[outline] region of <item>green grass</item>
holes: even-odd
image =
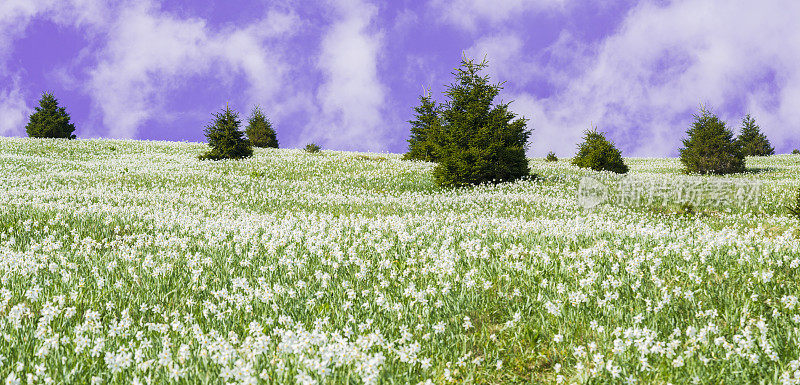
[[[710,384],[789,383],[799,364],[800,306],[791,306],[800,293],[800,230],[785,208],[800,185],[800,157],[788,155],[747,159],[751,172],[733,178],[764,183],[758,207],[736,205],[696,207],[691,214],[676,200],[656,205],[579,207],[576,198],[581,177],[611,177],[575,168],[566,161],[531,160],[531,169],[541,177],[509,184],[453,190],[436,189],[431,180],[432,163],[401,161],[399,155],[295,150],[255,149],[255,157],[241,161],[199,162],[195,156],[206,149],[201,144],[104,140],[41,140],[0,138],[0,327],[0,380],[15,377],[34,382],[128,384],[132,382],[381,384],[456,383],[503,384],[554,383],[706,383]],[[625,159],[635,177],[682,181],[677,159]]]

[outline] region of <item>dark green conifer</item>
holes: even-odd
[[[744,156],[741,149],[733,138],[733,134],[719,118],[705,107],[701,107],[700,112],[694,115],[695,119],[691,127],[687,132],[688,138],[683,140],[684,147],[680,149],[680,159],[688,173],[712,174],[725,174],[743,172],[745,168]]]
[[[604,135],[595,128],[586,131],[582,142],[579,146],[577,155],[571,161],[573,165],[584,168],[588,168],[597,171],[609,171],[621,174],[627,173],[629,169],[624,162],[620,152],[611,141],[607,140]]]
[[[29,122],[26,126],[26,131],[29,137],[38,138],[62,138],[75,139],[74,131],[76,127],[70,121],[70,116],[66,111],[64,107],[59,107],[58,101],[51,92],[44,92],[39,102],[39,106],[35,108],[35,112],[30,117]]]
[[[756,124],[755,119],[748,114],[744,119],[743,118],[740,136],[735,140],[745,156],[767,156],[774,155],[774,149],[765,135],[760,131],[760,127]]]
[[[417,160],[433,162],[437,161],[435,141],[435,136],[440,127],[440,123],[438,107],[436,103],[432,98],[430,92],[419,97],[420,105],[414,108],[415,112],[415,119],[410,121],[411,127],[411,137],[408,139],[409,147],[408,153],[404,154],[403,159],[410,160]]]
[[[321,147],[318,145],[314,143],[310,143],[305,146],[304,151],[308,153],[318,153],[321,151]]]
[[[222,112],[214,114],[214,122],[205,128],[204,131],[211,149],[207,152],[198,158],[202,160],[240,159],[252,156],[253,152],[250,140],[244,137],[244,133],[240,129],[241,122],[237,113],[226,106]]]
[[[248,119],[248,124],[244,131],[254,147],[261,147],[278,148],[278,142],[276,134],[269,119],[264,115],[259,106],[255,106],[252,111],[250,116]]]
[[[487,62],[476,63],[471,59],[465,57],[454,73],[455,82],[449,86],[445,93],[448,99],[440,111],[441,126],[433,140],[438,163],[434,171],[434,179],[438,186],[459,186],[510,181],[529,175],[530,171],[525,151],[530,133],[526,126],[526,118],[517,118],[515,114],[509,110],[509,103],[493,104],[494,99],[500,92],[502,84],[489,84],[489,76],[481,76],[479,72],[487,67]]]

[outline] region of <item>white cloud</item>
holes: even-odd
[[[31,109],[27,106],[17,80],[15,80],[12,89],[0,89],[0,136],[22,136],[24,133],[24,126]]]
[[[291,12],[269,11],[257,22],[237,28],[230,28],[220,31],[211,30],[202,19],[181,18],[163,13],[155,2],[146,0],[111,3],[99,0],[5,0],[0,3],[0,70],[4,70],[13,41],[21,36],[34,18],[42,17],[62,25],[81,29],[84,34],[101,38],[96,67],[89,69],[85,88],[102,117],[111,137],[135,137],[139,128],[146,120],[155,116],[168,115],[163,109],[165,94],[175,89],[192,76],[215,74],[223,84],[243,75],[246,79],[248,86],[243,95],[250,104],[273,102],[282,84],[289,67],[281,58],[282,51],[276,42],[292,31],[298,23],[298,17]],[[59,79],[75,81],[74,76],[61,69]],[[3,99],[3,106],[17,105],[5,100],[7,96]]]
[[[155,116],[163,109],[165,94],[193,76],[215,74],[223,83],[243,73],[250,86],[246,93],[250,101],[271,101],[280,90],[287,67],[281,60],[280,51],[270,44],[272,40],[290,31],[295,23],[295,16],[288,14],[270,11],[261,22],[241,28],[217,32],[210,29],[202,19],[185,19],[162,13],[153,3],[141,2],[123,9],[119,15],[106,45],[99,55],[99,63],[91,72],[88,88],[96,106],[102,110],[104,123],[112,137],[135,137],[138,129],[146,120]]]
[[[611,133],[611,137],[630,155],[653,156],[674,155],[700,101],[708,103],[737,131],[743,113],[750,111],[777,148],[785,150],[800,130],[800,29],[796,28],[796,16],[800,14],[800,3],[792,1],[759,2],[720,0],[694,1],[684,0],[660,6],[648,1],[629,11],[619,30],[593,49],[587,50],[578,75],[557,83],[561,86],[551,98],[539,99],[523,91],[515,96],[514,110],[532,118],[534,154],[541,155],[552,149],[559,153],[572,154],[582,131],[592,123]],[[563,72],[552,66],[549,72],[554,79],[566,79]],[[572,49],[568,43],[563,49]]]
[[[323,139],[329,145],[344,149],[354,149],[378,151],[386,149],[386,128],[382,117],[385,101],[385,89],[378,77],[378,61],[381,48],[382,36],[381,32],[371,32],[369,27],[378,10],[374,5],[355,0],[344,0],[338,2],[335,6],[340,18],[331,26],[322,42],[322,47],[317,66],[325,74],[325,82],[318,90],[317,97],[321,110],[304,133],[305,139]]]
[[[558,88],[568,87],[576,76],[581,74],[591,51],[586,45],[576,39],[568,31],[563,31],[557,40],[547,48],[538,52],[526,49],[524,39],[515,31],[505,31],[479,38],[472,47],[466,50],[467,56],[478,60],[486,58],[489,65],[485,72],[491,77],[493,83],[505,81],[504,88],[497,101],[512,101],[510,109],[518,115],[531,119],[528,123],[528,128],[533,130],[531,141],[531,152],[536,154],[552,150],[553,138],[557,138],[561,145],[554,149],[560,154],[571,153],[581,134],[580,130],[564,131],[560,125],[562,120],[570,116],[563,111],[546,110],[540,101],[529,92],[531,88],[541,87],[543,83]]]
[[[581,74],[587,65],[591,63],[589,57],[592,53],[591,47],[578,40],[569,31],[563,30],[557,40],[545,49],[539,50],[531,50],[525,46],[525,40],[517,31],[505,31],[480,37],[470,48],[465,51],[468,57],[473,58],[479,61],[486,57],[489,65],[486,71],[494,80],[509,81],[508,86],[512,88],[520,88],[534,81],[545,81],[550,84],[563,86],[569,84],[576,76]]]
[[[0,5],[0,31],[12,31],[21,32],[35,16],[45,15],[57,23],[64,25],[70,25],[79,26],[103,24],[110,11],[106,1],[99,0],[4,0]]]
[[[16,38],[23,34],[31,20],[38,16],[46,16],[58,24],[63,25],[80,27],[88,25],[101,25],[107,17],[109,10],[105,2],[98,0],[2,0],[0,4],[0,70],[4,69],[11,47]]]
[[[528,61],[523,59],[525,56],[523,49],[524,41],[515,33],[508,33],[488,36],[479,39],[474,46],[466,51],[467,56],[480,62],[484,57],[488,60],[489,64],[487,71],[494,81],[512,78],[517,79],[529,79],[534,75],[529,72],[536,71],[538,67],[530,65]]]
[[[571,0],[444,0],[432,0],[432,12],[440,14],[440,18],[444,21],[464,29],[475,29],[480,21],[486,21],[492,24],[502,23],[511,18],[530,11],[543,12],[563,11]]]

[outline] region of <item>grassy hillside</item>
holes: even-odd
[[[577,169],[564,160],[554,163],[530,161],[540,179],[464,190],[437,190],[431,181],[432,164],[401,161],[397,155],[257,149],[254,158],[242,161],[201,162],[195,157],[207,148],[201,144],[102,140],[41,140],[0,138],[0,361],[0,379],[64,383],[128,384],[132,382],[312,384],[525,383],[738,383],[798,381],[800,362],[800,223],[782,210],[800,183],[800,155],[747,159],[751,173],[730,178],[763,183],[758,206],[748,208],[736,203],[696,208],[691,215],[676,201],[630,206],[605,204],[588,210],[576,204],[581,177],[613,178]],[[634,176],[653,181],[682,181],[676,159],[626,159]]]

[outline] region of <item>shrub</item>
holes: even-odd
[[[749,114],[743,119],[740,136],[736,140],[737,144],[741,149],[744,156],[767,156],[774,155],[774,149],[765,135],[760,131],[760,127],[756,124],[754,119]]]
[[[249,139],[244,138],[244,133],[239,129],[241,124],[237,113],[226,106],[222,112],[214,114],[214,122],[210,125],[206,127],[204,131],[211,149],[198,157],[202,160],[240,159],[249,157],[253,155],[252,145]]]
[[[792,154],[800,155],[800,149],[794,149],[792,152]]]
[[[502,88],[500,84],[489,84],[489,77],[479,75],[480,71],[487,67],[486,61],[477,64],[472,60],[465,57],[454,74],[456,81],[447,88],[445,94],[449,99],[441,109],[440,117],[441,126],[435,133],[433,140],[438,163],[434,170],[434,179],[437,185],[453,187],[486,183],[496,183],[516,180],[530,173],[525,151],[530,132],[526,127],[527,119],[521,118],[517,119],[515,114],[509,111],[509,103],[492,104],[494,99]]]
[[[579,146],[577,155],[571,161],[572,164],[582,168],[588,168],[597,171],[609,171],[621,174],[627,173],[629,169],[622,159],[621,152],[616,148],[614,144],[606,139],[604,135],[594,128],[586,131],[582,142]]]
[[[248,119],[248,124],[244,131],[251,142],[253,146],[264,148],[278,148],[278,143],[276,134],[269,119],[264,115],[259,106],[255,106],[252,111],[250,116]]]
[[[558,159],[555,153],[551,151],[551,152],[548,153],[545,159],[548,162],[557,162],[558,160]]]
[[[741,172],[745,170],[744,154],[733,139],[733,134],[719,118],[704,107],[701,107],[700,112],[694,115],[695,120],[692,126],[687,132],[688,138],[683,140],[684,148],[680,148],[680,159],[684,166],[687,173],[713,174],[725,174]]]
[[[408,153],[404,154],[403,159],[410,160],[417,160],[434,162],[438,160],[436,154],[435,135],[438,131],[440,126],[439,107],[432,98],[429,91],[427,94],[420,96],[420,105],[414,108],[416,113],[414,120],[408,121],[411,125],[411,137],[408,139],[409,147]]]
[[[800,189],[798,189],[797,192],[796,196],[793,202],[788,206],[787,207],[787,212],[792,216],[798,219],[800,219]]]
[[[318,153],[321,151],[321,147],[316,144],[312,143],[310,143],[305,146],[304,150],[309,153]]]
[[[686,202],[679,204],[677,211],[675,212],[679,215],[690,216],[696,214],[696,210],[693,204]]]
[[[70,116],[63,107],[58,107],[58,101],[52,93],[44,92],[39,102],[39,106],[35,108],[35,112],[30,117],[29,122],[26,126],[26,131],[29,137],[40,138],[62,138],[75,139],[76,137],[73,133],[76,127],[70,121]]]

